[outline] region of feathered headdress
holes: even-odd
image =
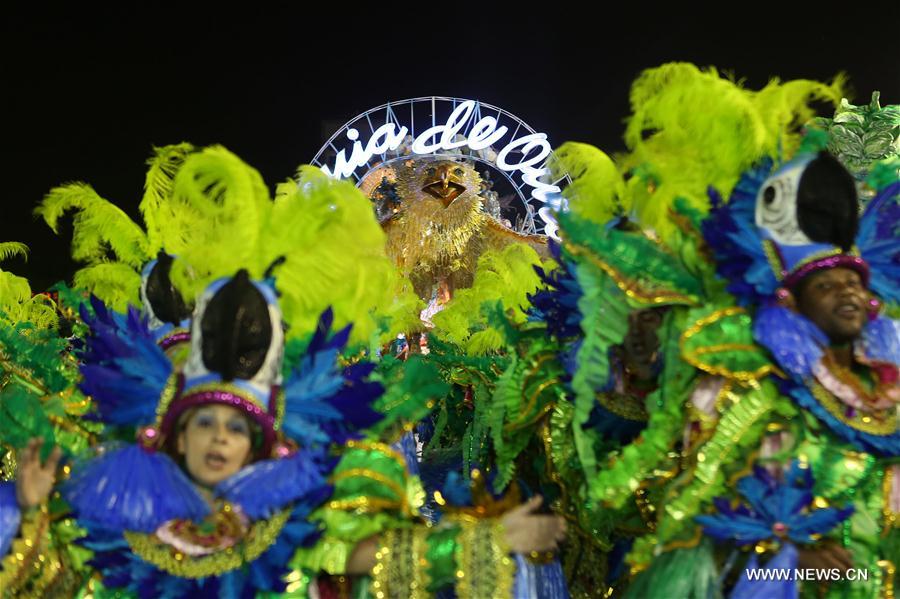
[[[251,277],[259,280],[273,275],[290,337],[304,336],[314,329],[321,313],[331,306],[338,327],[353,323],[351,342],[368,341],[374,333],[390,338],[389,330],[398,331],[417,321],[419,302],[384,253],[385,237],[372,212],[370,203],[351,183],[334,180],[313,167],[300,167],[296,180],[280,185],[272,201],[259,173],[222,147],[210,147],[187,158],[174,180],[172,201],[176,207],[187,206],[201,217],[172,267],[172,279],[185,297],[193,297],[215,279],[232,275],[240,268],[246,268]]]
[[[116,311],[125,312],[128,305],[141,306],[146,279],[155,264],[150,264],[161,252],[177,255],[191,234],[192,225],[197,221],[197,214],[186,210],[186,205],[177,206],[170,201],[174,174],[194,148],[190,144],[182,143],[154,149],[154,154],[149,160],[143,195],[139,207],[145,228],[136,223],[120,208],[103,198],[87,183],[71,183],[52,189],[35,211],[57,233],[60,217],[74,210],[72,256],[76,261],[87,264],[74,274],[74,286],[87,289]]]
[[[273,203],[258,173],[222,147],[212,147],[187,157],[173,180],[172,202],[202,216],[172,266],[172,276],[187,297],[198,297],[191,337],[191,352],[182,372],[174,375],[172,365],[151,334],[147,319],[131,308],[126,315],[110,311],[95,300],[95,316],[83,313],[92,330],[84,357],[82,388],[94,397],[101,417],[112,425],[139,428],[139,445],[107,453],[72,479],[67,498],[88,518],[104,518],[114,527],[147,532],[170,518],[198,518],[207,512],[176,465],[158,450],[172,437],[180,414],[194,405],[222,402],[240,409],[259,425],[263,438],[257,455],[281,457],[281,437],[301,446],[345,440],[383,417],[370,406],[383,390],[380,384],[366,380],[374,365],[362,362],[343,368],[337,362],[353,333],[348,325],[330,338],[328,332],[339,313],[344,321],[359,317],[370,330],[357,338],[365,339],[378,327],[379,307],[393,300],[392,266],[383,253],[383,236],[366,200],[351,184],[335,181],[316,171],[303,169],[298,185],[288,185]],[[258,319],[256,330],[268,331],[260,361],[251,372],[233,362],[235,344],[219,346],[222,335],[211,341],[219,348],[207,353],[207,332],[222,329],[235,333],[242,318]],[[281,363],[285,334],[297,339],[311,338],[304,354],[282,382]],[[274,493],[258,500],[242,497],[241,505],[284,500],[284,493]],[[114,477],[111,471],[143,473],[141,481],[125,476]],[[105,476],[122,484],[110,489],[97,484]],[[297,461],[287,458],[267,470],[288,468]],[[249,493],[252,485],[241,484],[240,489]],[[146,498],[138,505],[130,503],[137,497]]]
[[[804,80],[781,82],[775,79],[759,91],[745,89],[742,82],[720,76],[715,69],[702,70],[689,63],[669,63],[643,72],[632,85],[631,94],[632,115],[628,119],[625,141],[629,151],[620,159],[621,169],[633,175],[628,184],[631,205],[640,224],[657,232],[666,241],[674,230],[667,213],[677,197],[704,213],[709,209],[706,190],[710,184],[725,194],[730,192],[744,171],[763,159],[794,155],[799,146],[801,137],[800,126],[814,116],[810,103],[814,100],[825,100],[838,104],[844,79],[839,76],[830,84]]]

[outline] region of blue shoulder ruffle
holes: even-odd
[[[78,519],[97,523],[109,529],[154,532],[162,523],[175,518],[199,520],[208,515],[209,507],[180,467],[165,454],[148,452],[135,444],[113,449],[106,448],[100,455],[73,467],[73,475],[62,487],[62,495],[72,507]]]
[[[812,376],[813,366],[820,361],[824,354],[823,348],[828,346],[828,338],[815,324],[805,317],[793,311],[778,305],[770,304],[760,309],[754,318],[753,327],[754,338],[771,352],[779,366],[800,382]]]
[[[900,321],[884,317],[879,317],[869,322],[864,329],[861,342],[864,354],[868,359],[900,366]]]
[[[330,495],[331,487],[326,483],[326,479],[336,463],[335,459],[328,459],[323,452],[317,456],[308,451],[301,451],[285,458],[260,461],[243,468],[240,472],[219,484],[214,491],[216,495],[240,506],[243,511],[252,521],[270,517],[285,506],[309,498],[320,499]]]

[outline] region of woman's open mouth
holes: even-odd
[[[205,455],[204,462],[209,469],[216,471],[223,469],[227,465],[227,460],[224,456],[217,452],[210,452]]]

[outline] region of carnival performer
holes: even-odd
[[[48,294],[33,294],[28,281],[4,270],[0,272],[0,419],[0,557],[0,583],[4,596],[72,596],[90,573],[83,563],[87,553],[71,544],[78,531],[57,494],[47,503],[61,459],[69,460],[85,450],[99,430],[97,425],[83,419],[91,404],[74,386],[78,373],[77,364],[72,354],[59,297],[55,300]],[[0,245],[0,256],[26,255],[27,249],[23,244],[8,242]]]
[[[387,236],[387,253],[427,305],[420,313],[421,324],[402,333],[414,343],[400,347],[405,356],[417,353],[440,372],[442,387],[435,385],[437,416],[403,438],[402,448],[424,447],[420,466],[418,452],[406,455],[409,462],[422,470],[429,496],[445,499],[429,501],[428,512],[446,516],[460,511],[485,516],[509,508],[520,494],[518,476],[532,477],[523,457],[519,471],[515,462],[530,431],[527,419],[540,418],[555,390],[548,387],[536,391],[542,399],[516,416],[513,401],[515,381],[528,380],[528,358],[516,354],[530,345],[506,340],[502,320],[519,325],[526,322],[527,294],[535,291],[539,281],[533,269],[546,255],[546,237],[515,230],[501,212],[500,201],[486,174],[479,174],[475,164],[500,150],[466,148],[462,135],[455,136],[455,148],[420,154],[408,145],[384,154],[359,179],[359,187],[368,195]],[[520,554],[514,596],[561,597],[568,596],[557,564],[538,568]],[[497,423],[519,418],[522,425],[504,451],[491,446],[490,438],[501,439],[502,426],[486,425],[487,420]],[[509,377],[504,387],[509,402],[502,401],[498,382]],[[524,496],[542,492],[538,486],[529,486]],[[520,395],[531,395],[535,389],[522,389]],[[542,359],[547,369],[554,369],[550,360]],[[499,416],[508,407],[509,415]]]
[[[790,121],[760,115],[755,124],[776,123],[775,134],[756,151],[742,132],[727,147],[729,134],[696,116],[701,105],[724,117],[722,97],[745,94],[738,106],[773,106],[771,96],[779,93],[773,84],[761,92],[744,92],[710,72],[704,73],[685,65],[671,65],[642,75],[641,108],[628,126],[635,133],[631,167],[651,181],[639,210],[668,238],[679,229],[696,239],[676,253],[698,257],[700,267],[712,256],[733,300],[720,294],[704,297],[706,305],[691,309],[662,373],[674,365],[696,383],[682,416],[672,411],[671,438],[681,466],[655,503],[656,525],[636,540],[627,560],[636,576],[627,589],[627,596],[715,597],[727,591],[738,597],[816,595],[820,586],[811,582],[749,580],[746,569],[760,568],[757,556],[773,553],[765,568],[833,568],[843,574],[850,563],[868,571],[868,580],[833,580],[823,592],[831,596],[876,597],[891,590],[896,545],[891,466],[896,460],[896,399],[896,324],[871,310],[873,320],[865,324],[869,292],[890,304],[896,303],[896,171],[873,167],[868,184],[879,191],[869,204],[855,233],[856,195],[853,179],[833,158],[815,153],[820,135],[808,134],[796,159],[777,170],[770,165],[801,145],[799,136],[783,126]],[[709,182],[718,180],[712,187],[731,191],[727,205],[713,195],[710,216],[679,210],[667,226],[661,215],[674,206],[668,199],[697,197]],[[620,494],[607,483],[626,472],[615,464],[592,480],[596,497],[618,503]],[[622,453],[632,455],[629,475],[639,486],[650,475],[646,465],[660,463],[637,446]],[[850,371],[836,370],[833,345],[844,344],[840,355],[852,358]],[[684,163],[710,151],[725,158],[696,163],[693,174]],[[813,291],[815,272],[828,279],[821,290]],[[803,88],[790,81],[784,86],[790,95]],[[655,130],[647,136],[639,132],[649,123]],[[751,560],[735,546],[751,549]],[[738,173],[755,166],[743,179]]]
[[[317,572],[334,573],[334,579],[318,579],[313,587],[323,591],[374,566],[373,592],[389,596],[415,595],[456,583],[461,596],[479,596],[489,582],[505,598],[502,572],[513,573],[506,546],[521,551],[552,549],[562,532],[555,518],[533,514],[535,502],[508,513],[505,527],[496,519],[474,524],[467,520],[437,529],[415,524],[418,487],[401,456],[378,442],[362,439],[362,430],[379,431],[422,413],[423,396],[411,397],[412,382],[400,383],[395,393],[366,378],[374,367],[364,362],[342,367],[335,361],[348,340],[371,337],[380,321],[369,310],[402,288],[385,286],[391,267],[383,252],[383,239],[366,202],[353,188],[307,169],[272,202],[257,173],[220,148],[209,148],[185,161],[174,181],[173,198],[201,205],[216,214],[215,234],[197,222],[193,240],[172,263],[172,278],[188,298],[199,285],[209,285],[199,298],[191,336],[191,353],[181,372],[176,372],[137,311],[117,315],[94,301],[95,316],[84,313],[92,328],[82,368],[85,382],[104,380],[95,399],[110,435],[123,428],[138,429],[138,444],[106,447],[75,469],[63,492],[89,533],[84,543],[95,552],[94,562],[106,586],[143,596],[183,596],[198,592],[227,597],[274,591],[301,594]],[[288,375],[280,395],[282,341],[280,305],[292,336],[316,331]],[[336,286],[308,286],[313,268],[302,273],[291,269],[326,264],[341,254],[347,258],[318,273],[323,280],[359,269]],[[357,313],[360,326],[327,336],[331,316],[310,318],[310,311],[334,305],[335,321]],[[266,276],[265,260],[283,298],[277,302],[271,287],[244,272],[214,280],[244,260],[256,277]],[[444,551],[432,573],[417,567],[426,549],[437,551]],[[337,463],[327,450],[338,444],[346,447]],[[245,244],[223,253],[219,248],[238,239]],[[380,277],[382,285],[368,286],[366,276]],[[383,301],[388,314],[396,305]],[[220,201],[202,205],[209,196]],[[460,583],[458,571],[469,573]],[[355,581],[364,591],[368,582]]]

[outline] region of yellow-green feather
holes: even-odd
[[[630,210],[630,203],[626,197],[624,181],[616,165],[609,156],[597,148],[588,144],[573,142],[566,142],[556,150],[550,164],[556,173],[568,173],[573,181],[563,191],[571,211],[581,217],[603,225],[617,215],[627,214]]]
[[[108,306],[117,311],[124,312],[130,306],[141,307],[140,293],[141,277],[140,271],[128,264],[121,262],[103,262],[84,267],[76,272],[73,280],[74,286],[88,291],[104,301]]]
[[[148,240],[148,248],[150,256],[156,255],[162,249],[171,254],[179,253],[190,233],[193,220],[193,213],[177,210],[171,201],[174,177],[188,156],[196,150],[190,143],[181,143],[161,147],[153,148],[153,154],[147,162],[148,168],[145,180],[144,193],[139,208],[145,224]]]
[[[622,167],[639,175],[629,179],[628,192],[640,224],[657,231],[664,240],[676,231],[668,215],[675,198],[681,197],[702,212],[708,211],[707,189],[712,185],[726,197],[744,171],[762,158],[789,158],[799,145],[802,133],[801,126],[815,114],[810,104],[814,100],[824,100],[837,104],[842,94],[843,78],[839,77],[829,84],[806,80],[783,82],[774,79],[761,91],[746,90],[741,82],[721,76],[713,69],[702,70],[692,64],[670,63],[642,72],[631,88],[632,115],[628,120],[625,139],[629,152],[622,157]]]
[[[275,201],[269,199],[268,190],[257,172],[225,149],[214,147],[188,156],[174,180],[174,201],[203,216],[173,265],[172,280],[186,297],[194,297],[215,279],[232,275],[243,267],[255,278],[262,278],[271,264],[281,257],[284,261],[273,270],[289,334],[301,336],[313,331],[320,313],[330,306],[334,310],[336,327],[353,322],[352,341],[367,342],[374,333],[386,338],[402,322],[410,322],[419,305],[407,282],[403,281],[384,252],[385,237],[373,213],[370,202],[351,183],[335,180],[313,167],[301,167],[296,181],[278,186]]]
[[[148,255],[148,240],[142,229],[122,210],[97,194],[91,186],[84,183],[74,183],[53,188],[35,211],[54,231],[58,233],[58,220],[68,211],[75,211],[73,226],[72,256],[75,260],[93,264],[109,260],[110,252],[118,260],[139,269],[146,262]]]
[[[28,279],[0,269],[0,317],[10,323],[15,324],[22,322],[29,322],[38,328],[53,328],[57,326],[58,318],[56,307],[52,300],[44,295],[33,295]],[[0,262],[15,256],[19,256],[27,258],[28,248],[25,244],[18,242],[1,242],[0,247]]]
[[[502,349],[505,342],[502,332],[491,326],[483,308],[499,301],[513,322],[520,323],[527,319],[523,307],[528,305],[527,295],[535,292],[541,283],[533,267],[541,264],[540,258],[534,249],[526,244],[510,244],[501,251],[489,250],[479,257],[472,286],[455,292],[454,297],[446,308],[433,317],[434,331],[445,339],[458,345],[473,355],[481,355]]]

